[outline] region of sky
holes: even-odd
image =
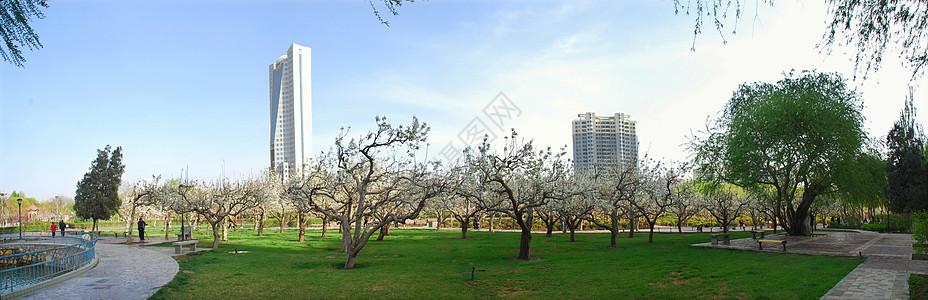
[[[478,118],[500,137],[512,128],[538,145],[571,149],[571,121],[585,111],[607,116],[621,111],[637,122],[641,154],[671,163],[688,159],[687,139],[717,115],[740,83],[775,82],[792,69],[837,72],[850,80],[854,74],[853,50],[839,46],[828,51],[818,48],[828,16],[825,5],[811,1],[778,1],[774,7],[747,7],[734,35],[726,28],[723,40],[708,24],[704,33],[693,40],[693,15],[675,15],[672,1],[636,0],[622,1],[434,0],[402,5],[397,16],[384,16],[391,26],[380,24],[367,1],[164,0],[160,1],[73,0],[51,2],[44,19],[33,22],[44,48],[26,52],[24,68],[0,63],[0,192],[21,191],[42,201],[56,195],[71,196],[99,150],[108,145],[123,147],[126,183],[158,176],[171,179],[185,170],[191,180],[210,180],[222,176],[236,178],[258,173],[269,165],[269,102],[268,67],[294,43],[312,48],[312,148],[315,153],[327,150],[342,127],[357,136],[373,128],[375,116],[386,116],[392,124],[408,124],[413,116],[430,125],[428,156],[439,159],[444,148],[465,146],[457,136]],[[863,96],[867,132],[874,138],[884,137],[898,117],[911,85],[921,85],[889,50],[882,70],[850,83]],[[498,127],[482,111],[502,93],[515,111]],[[924,89],[915,90],[915,99],[925,99]],[[925,125],[928,114],[920,113],[916,121]],[[925,100],[916,100],[916,108],[923,109]]]

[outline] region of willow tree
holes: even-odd
[[[861,151],[865,135],[863,129],[862,101],[856,92],[848,88],[843,78],[836,74],[803,71],[799,76],[792,74],[775,83],[742,84],[733,94],[721,115],[708,128],[704,135],[692,139],[689,146],[701,174],[715,177],[740,186],[765,186],[774,190],[773,206],[780,223],[790,235],[811,235],[810,209],[817,196],[837,191],[837,182],[840,177],[839,170],[847,169]]]
[[[907,62],[913,73],[913,78],[924,73],[925,67],[928,62],[928,45],[924,42],[928,35],[928,6],[924,0],[867,1],[853,0],[825,0],[830,19],[824,27],[822,42],[816,45],[826,51],[831,51],[835,46],[856,48],[855,59],[855,69],[865,78],[870,71],[878,71],[881,67],[885,52],[889,49]],[[693,50],[695,50],[696,37],[703,32],[703,28],[708,22],[724,41],[727,34],[736,34],[739,23],[744,16],[745,11],[752,11],[756,16],[759,6],[774,6],[775,0],[750,1],[742,0],[673,0],[675,14],[685,14],[694,18],[694,29]],[[745,9],[753,3],[755,9]]]
[[[0,2],[0,35],[3,39],[3,44],[0,44],[0,56],[5,61],[9,62],[18,67],[22,67],[25,59],[22,55],[21,47],[31,50],[41,49],[42,45],[38,36],[32,28],[30,23],[34,19],[43,19],[44,17],[42,10],[48,7],[46,0],[6,0]]]

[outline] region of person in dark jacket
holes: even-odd
[[[143,241],[145,240],[144,229],[147,224],[147,223],[143,221],[141,217],[140,217],[138,222],[137,223],[139,235],[140,240]]]
[[[62,221],[64,220],[60,220],[58,226],[61,232],[61,236],[63,237],[65,236],[65,232],[66,224]]]

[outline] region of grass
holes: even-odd
[[[533,236],[533,256],[544,259],[530,262],[509,260],[517,255],[519,233],[499,232],[469,232],[467,241],[459,239],[459,231],[400,230],[394,229],[385,241],[371,241],[358,258],[356,270],[342,270],[346,255],[337,251],[340,246],[340,236],[334,229],[327,238],[319,238],[319,231],[308,231],[307,242],[296,242],[296,230],[265,231],[266,236],[258,238],[253,231],[230,232],[230,240],[216,250],[197,253],[178,259],[181,270],[172,282],[161,289],[151,299],[267,299],[320,298],[324,299],[471,298],[726,298],[817,299],[863,261],[856,258],[729,250],[687,246],[709,241],[708,233],[692,234],[655,234],[655,244],[648,244],[646,233],[632,239],[620,238],[617,249],[607,249],[609,235],[605,234],[578,234],[579,242],[567,242],[568,235],[549,237],[538,234]],[[204,232],[196,232],[203,245],[210,242]],[[235,248],[252,252],[241,254],[226,253]],[[732,233],[733,238],[749,237],[750,233]],[[477,269],[476,280],[470,281],[472,266]]]

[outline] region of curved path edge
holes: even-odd
[[[99,261],[95,267],[82,274],[77,274],[72,278],[53,285],[49,284],[46,288],[20,296],[18,299],[145,299],[149,297],[174,278],[180,269],[177,262],[169,255],[154,250],[141,247],[113,244],[97,243],[95,251],[96,257]]]
[[[8,294],[2,295],[2,298],[7,298],[11,299],[43,289],[57,284],[78,276],[83,274],[96,267],[99,262],[99,258],[95,256],[89,263],[79,268],[56,277],[50,280],[29,286],[12,292]]]

